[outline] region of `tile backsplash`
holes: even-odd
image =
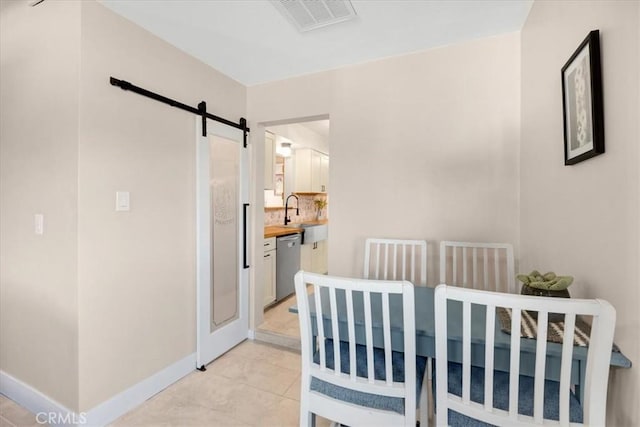
[[[295,198],[289,199],[289,210],[288,212],[292,223],[297,223],[315,220],[317,219],[317,210],[314,204],[314,200],[319,199],[328,200],[327,195],[321,194],[315,195],[298,195],[299,201],[299,211],[300,215],[296,216],[295,210],[296,206],[296,202]],[[279,225],[284,224],[284,207],[280,208],[265,208],[265,225]],[[328,219],[328,205],[322,211],[321,219]]]

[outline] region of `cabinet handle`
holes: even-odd
[[[272,255],[270,254],[266,254],[265,253],[264,258],[270,257]]]
[[[264,243],[264,245],[265,247],[271,245],[268,243]]]
[[[322,185],[322,192],[323,192],[327,191],[325,189],[325,185]]]

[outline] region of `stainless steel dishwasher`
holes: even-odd
[[[276,301],[281,300],[295,292],[294,279],[294,275],[300,270],[300,261],[301,233],[278,237],[276,240]]]

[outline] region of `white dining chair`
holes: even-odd
[[[315,414],[348,426],[416,426],[416,409],[427,358],[416,356],[414,290],[413,285],[406,281],[372,281],[361,279],[342,278],[299,271],[294,277],[300,326],[302,365],[300,411],[300,426],[312,426]],[[347,324],[337,322],[338,305],[346,306]],[[398,334],[391,329],[391,319],[400,319],[405,334]],[[382,319],[381,332],[373,330],[372,319]],[[421,411],[428,407],[424,396],[420,396]],[[313,296],[307,294],[307,285],[313,286]],[[360,341],[366,344],[356,344],[356,336]],[[312,327],[316,327],[316,340]],[[324,321],[316,322],[319,317]]]
[[[606,301],[530,296],[474,290],[439,284],[435,291],[436,366],[434,378],[436,385],[436,426],[475,426],[496,425],[500,426],[549,425],[605,425],[607,386],[616,315],[615,309]],[[570,388],[574,340],[584,341],[583,331],[575,328],[577,316],[588,316],[592,322],[589,340],[583,403],[579,401]],[[537,311],[536,351],[534,377],[521,375],[521,339],[521,320],[530,313],[524,311]],[[509,373],[494,371],[494,335],[501,332],[500,320],[496,321],[496,310],[500,307],[511,310],[510,331]],[[460,358],[460,352],[448,346],[448,326],[457,321],[447,314],[448,304],[461,304],[462,347],[460,363],[448,362],[449,355]],[[561,356],[559,381],[545,380],[545,368],[548,351]],[[548,323],[549,313],[564,313],[564,321],[561,325]],[[562,344],[548,342],[548,331],[553,334],[562,329]],[[485,346],[472,357],[472,342],[484,340]],[[479,316],[486,318],[486,329],[478,331]],[[477,366],[478,358],[484,368]],[[456,340],[460,338],[458,330]]]
[[[415,285],[426,286],[427,282],[427,261],[428,245],[425,240],[380,238],[367,238],[365,242],[364,269],[363,277],[367,279],[384,280],[408,280]],[[427,370],[427,381],[431,380],[432,374],[432,360],[428,357]],[[425,389],[427,390],[425,381]]]
[[[513,247],[507,243],[479,243],[448,241],[442,241],[440,245],[440,283],[468,288],[503,292],[516,293],[515,273]]]
[[[367,238],[365,242],[364,271],[363,275],[365,279],[388,280],[407,280],[416,285],[425,286],[427,279],[427,242],[423,240],[395,239],[381,238]]]

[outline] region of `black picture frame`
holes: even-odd
[[[565,165],[573,165],[605,152],[602,85],[599,36],[599,30],[592,30],[563,67],[561,72],[562,82],[564,141]]]

